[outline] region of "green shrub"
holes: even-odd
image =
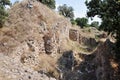
[[[10,5],[10,1],[8,0],[0,0],[0,27],[3,27],[4,21],[5,23],[6,18],[8,15],[5,9],[6,4],[7,5]]]

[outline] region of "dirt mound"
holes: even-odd
[[[70,22],[66,19],[64,17],[60,16],[53,11],[51,10],[47,7],[39,2],[38,2],[35,0],[31,0],[30,3],[31,3],[33,7],[31,8],[28,6],[29,4],[28,0],[25,0],[20,3],[15,4],[10,10],[8,19],[5,23],[5,28],[4,26],[1,30],[0,28],[0,55],[4,58],[0,58],[0,69],[1,79],[8,80],[29,80],[27,79],[36,80],[46,80],[51,79],[49,80],[53,80],[55,79],[51,77],[55,77],[57,78],[60,76],[59,75],[56,69],[56,62],[60,54],[58,54],[60,49],[60,47],[67,38],[68,40],[69,30],[69,29],[71,26]],[[49,52],[49,56],[48,54]],[[4,62],[5,60],[5,64]]]

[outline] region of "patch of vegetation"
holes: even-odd
[[[119,54],[120,50],[120,1],[118,0],[89,0],[91,1],[87,1],[85,2],[88,9],[87,16],[92,18],[93,17],[97,15],[98,16],[102,19],[102,24],[101,22],[100,29],[101,29],[110,33],[115,33],[117,35],[116,38],[117,42],[116,43],[116,57],[120,58],[120,52]]]
[[[90,26],[92,27],[96,27],[94,28],[99,29],[99,22],[97,21],[93,21]]]
[[[77,25],[77,22],[73,19],[71,19],[71,24],[73,25]]]
[[[10,1],[8,0],[0,0],[0,27],[3,27],[4,21],[5,23],[6,18],[8,15],[6,9],[5,11],[5,7],[6,5],[10,5]]]
[[[76,18],[76,20],[75,20],[78,26],[82,27],[81,28],[90,26],[88,24],[88,19],[84,17],[82,18]]]
[[[62,15],[67,18],[73,19],[74,17],[74,11],[73,13],[74,9],[70,6],[68,6],[65,4],[63,5],[58,7],[58,11],[60,15]]]
[[[48,6],[49,8],[54,9],[56,8],[55,4],[55,0],[37,0],[44,4]]]
[[[73,42],[75,41],[68,40],[67,44],[68,44],[67,48],[70,50],[71,50],[75,51],[79,53],[80,52],[89,53],[88,48],[85,47],[87,46],[82,47],[78,42]]]

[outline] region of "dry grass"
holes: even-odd
[[[68,39],[65,44],[67,44],[63,46],[68,50],[71,50],[77,52],[77,53],[84,52],[86,53],[87,51],[85,48],[81,46],[78,42],[72,41]]]
[[[57,58],[49,56],[50,55],[44,54],[40,54],[39,57],[39,62],[40,64],[36,66],[34,66],[34,70],[36,71],[40,71],[41,70],[47,72],[48,74],[49,75],[54,77],[57,78],[59,77],[59,73],[56,68],[57,64],[56,65],[57,61]]]

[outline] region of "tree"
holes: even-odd
[[[73,19],[74,17],[74,12],[72,11],[74,11],[72,7],[71,6],[69,7],[65,4],[63,5],[58,7],[58,10],[59,14],[60,14],[66,17],[67,18]]]
[[[51,9],[55,9],[56,8],[55,4],[55,0],[37,0],[44,4],[51,8]]]
[[[77,25],[83,27],[81,28],[86,27],[88,26],[88,19],[84,17],[82,18],[76,18],[76,21]]]
[[[73,19],[70,20],[72,25],[76,25],[77,24],[75,20]]]
[[[98,30],[99,26],[99,22],[97,21],[93,21],[90,26],[93,27],[97,28]]]
[[[116,52],[117,54],[118,52],[119,54],[116,55],[120,57],[120,54],[119,52],[120,52],[120,0],[90,0],[92,1],[87,1],[85,2],[88,9],[87,15],[89,16],[87,17],[93,17],[97,15],[102,19],[102,24],[101,22],[100,28],[104,30],[109,32],[109,33],[111,32],[116,34],[117,35],[116,38],[117,39],[116,46]]]
[[[10,5],[10,1],[8,0],[0,0],[0,27],[3,27],[3,25],[5,21],[5,20],[8,15],[5,9],[6,4],[7,5]]]

